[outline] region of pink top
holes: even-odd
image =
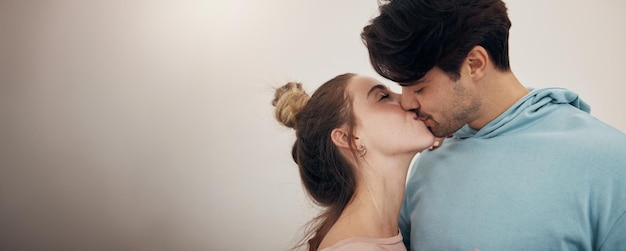
[[[404,247],[402,236],[399,232],[398,235],[392,237],[384,238],[355,237],[342,240],[338,242],[334,245],[330,247],[325,248],[319,251],[349,251],[353,250],[364,251],[379,251],[383,250],[388,251],[404,251],[408,250]]]

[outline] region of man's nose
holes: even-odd
[[[403,92],[401,95],[401,105],[403,109],[408,110],[415,110],[420,108],[420,106],[419,102],[415,96],[411,93],[409,93]]]

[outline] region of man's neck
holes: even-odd
[[[498,72],[496,71],[483,81],[486,81],[482,84],[481,97],[482,102],[481,107],[481,113],[478,118],[468,123],[471,128],[479,130],[487,124],[502,114],[523,97],[529,93],[528,89],[524,86],[521,83],[512,72]]]

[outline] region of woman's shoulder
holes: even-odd
[[[323,251],[348,251],[353,250],[376,251],[384,250],[399,251],[407,251],[403,243],[401,234],[392,237],[382,238],[360,237],[353,237],[341,240],[337,242],[333,245],[319,250]]]

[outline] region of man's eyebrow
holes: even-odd
[[[419,79],[414,82],[414,85],[416,85],[424,83],[428,81],[425,77],[423,77]]]
[[[412,82],[404,83],[401,84],[401,86],[406,87],[413,87],[424,83],[427,82],[427,79],[424,77],[421,78]]]
[[[376,90],[380,90],[384,91],[387,90],[387,87],[383,85],[379,84],[374,86],[368,91],[367,95],[368,99],[371,94],[372,93]]]

